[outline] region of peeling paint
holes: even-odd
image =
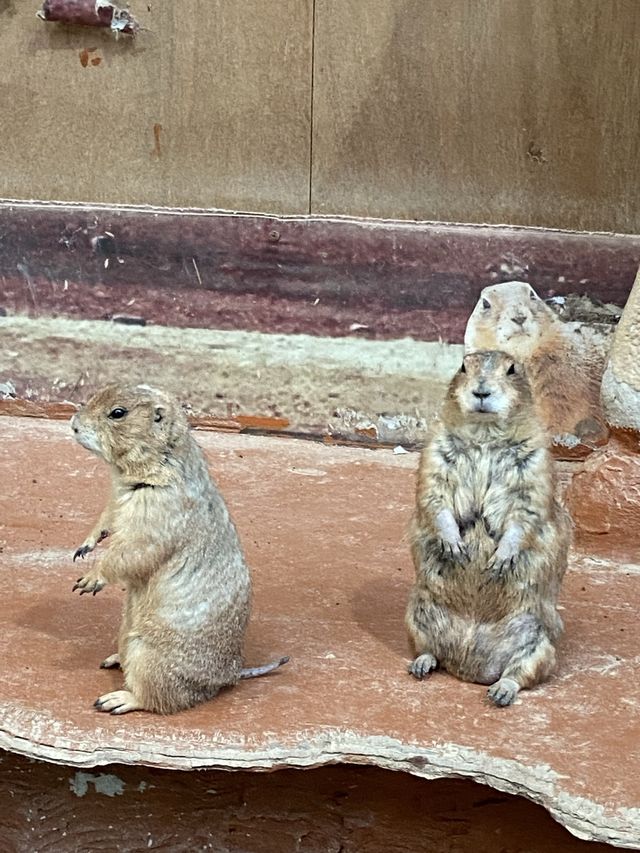
[[[42,9],[37,12],[37,17],[44,21],[51,21],[74,25],[109,28],[117,37],[121,32],[134,36],[140,31],[141,27],[139,23],[128,10],[122,9],[115,4],[104,0],[44,0]]]
[[[125,783],[115,775],[111,774],[94,774],[78,771],[69,781],[71,790],[77,797],[83,797],[88,793],[90,784],[94,786],[95,792],[110,797],[119,796],[124,793]]]

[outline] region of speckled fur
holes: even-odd
[[[523,369],[502,352],[481,352],[465,356],[463,367],[451,383],[440,422],[422,454],[418,477],[415,514],[412,526],[412,548],[416,577],[405,620],[417,656],[410,669],[419,679],[439,665],[464,680],[493,685],[488,694],[496,704],[511,704],[518,691],[547,679],[555,664],[555,646],[563,627],[555,606],[566,566],[571,529],[569,516],[556,500],[553,470],[545,433],[534,410],[529,383]],[[473,392],[488,395],[479,399]]]
[[[109,386],[95,395],[71,420],[77,440],[110,464],[112,475],[112,496],[103,514],[76,556],[83,556],[95,547],[104,532],[109,531],[106,552],[76,586],[83,592],[98,592],[107,582],[125,585],[127,593],[117,653],[102,664],[106,667],[122,665],[126,689],[102,696],[96,703],[98,709],[118,713],[140,709],[169,714],[214,697],[223,686],[235,684],[241,674],[243,640],[250,610],[250,577],[235,528],[222,497],[211,478],[202,451],[195,442],[181,407],[164,393],[144,386],[130,387]],[[116,420],[109,416],[118,406],[127,409],[126,416]]]

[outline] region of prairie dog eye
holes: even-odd
[[[124,418],[128,414],[128,410],[123,407],[116,407],[110,412],[108,416],[110,419],[117,420]]]
[[[491,304],[487,299],[483,297],[482,300],[482,305],[483,309],[487,310],[491,308]]]
[[[507,375],[513,375],[516,373],[515,366],[514,364],[511,364],[507,371]]]

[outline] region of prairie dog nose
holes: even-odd
[[[526,319],[526,316],[522,315],[517,315],[513,317],[512,316],[512,320],[516,325],[520,326],[523,326]]]
[[[472,392],[475,397],[479,399],[485,399],[491,395],[491,392],[487,391],[476,390]]]

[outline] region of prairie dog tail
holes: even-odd
[[[242,669],[240,673],[240,679],[247,679],[262,676],[276,669],[285,664],[290,660],[289,656],[284,656],[278,660],[264,665]]]

